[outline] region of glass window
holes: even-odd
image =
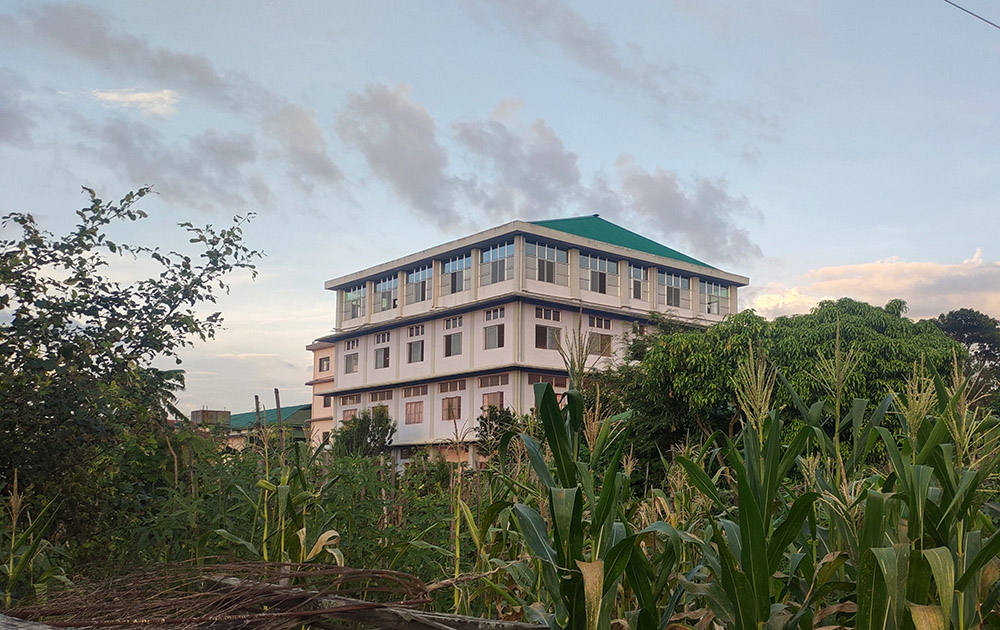
[[[444,336],[444,356],[448,357],[460,355],[462,352],[462,333],[460,332],[449,334]]]
[[[408,363],[413,363],[422,362],[424,359],[424,340],[418,340],[413,342],[409,342],[407,345]]]
[[[657,277],[658,304],[671,307],[684,308],[690,308],[690,279],[679,275],[665,272],[658,272]]]
[[[421,302],[432,298],[432,265],[416,268],[407,273],[406,284],[406,303],[411,304]]]
[[[612,335],[597,333],[589,333],[589,354],[593,355],[597,355],[605,357],[611,356],[612,352],[612,346],[613,340]]]
[[[503,392],[492,392],[483,394],[483,403],[482,408],[484,411],[492,407],[499,409],[503,409]]]
[[[536,325],[535,330],[535,347],[541,349],[546,349],[555,350],[559,348],[561,329],[542,325]]]
[[[355,373],[358,371],[359,357],[358,353],[351,353],[344,356],[345,362],[344,372],[347,374]]]
[[[489,349],[502,348],[504,345],[504,325],[502,324],[486,326],[484,330],[485,340],[485,349]]]
[[[526,260],[526,271],[529,275],[534,274],[535,279],[543,282],[552,283],[564,286],[568,285],[568,255],[567,250],[543,243],[528,241],[525,246]]]
[[[442,293],[446,295],[455,293],[466,290],[470,288],[470,278],[469,271],[471,267],[471,254],[465,254],[450,259],[444,262],[443,268],[442,287]]]
[[[481,251],[480,285],[485,286],[506,280],[513,268],[513,262],[514,246],[513,242],[509,241],[494,245]]]
[[[326,372],[330,370],[330,357],[322,357],[319,359],[318,372]]]
[[[394,275],[379,280],[375,285],[374,300],[373,311],[377,313],[397,308],[398,277]]]
[[[630,265],[629,268],[631,298],[635,300],[645,300],[646,283],[648,278],[647,269],[639,266]]]
[[[606,258],[581,254],[580,258],[581,278],[581,289],[603,294],[618,295],[618,262]]]
[[[414,401],[405,403],[405,424],[409,425],[412,424],[421,424],[423,421],[423,401]]]
[[[461,397],[455,397],[442,398],[442,419],[446,421],[456,421],[461,420]]]
[[[344,320],[348,320],[364,316],[365,314],[365,305],[366,289],[365,285],[360,285],[343,292],[343,308],[342,313]]]
[[[374,368],[377,369],[389,368],[390,351],[389,347],[381,347],[375,349],[375,363]]]

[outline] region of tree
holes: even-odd
[[[887,391],[901,391],[917,360],[946,374],[954,350],[963,350],[929,321],[914,322],[902,316],[906,304],[893,299],[884,309],[846,298],[835,301],[823,301],[809,314],[780,317],[770,322],[750,310],[734,314],[702,331],[658,327],[634,340],[626,350],[626,360],[600,374],[602,401],[611,413],[631,408],[635,413],[630,432],[639,457],[656,463],[659,449],[664,451],[687,433],[701,434],[714,429],[732,431],[738,418],[733,377],[751,348],[760,348],[807,402],[830,397],[816,369],[823,359],[834,356],[838,335],[844,352],[853,349],[858,365],[847,375],[842,400],[860,398],[879,401]],[[775,390],[778,406],[792,403],[783,387]]]
[[[984,367],[995,368],[1000,366],[1000,321],[973,309],[963,308],[939,315],[934,322],[944,333],[964,346],[971,357],[982,363]]]
[[[129,193],[117,203],[101,200],[93,190],[84,188],[90,203],[76,213],[80,222],[68,234],[58,237],[39,228],[32,214],[14,213],[2,218],[2,229],[20,232],[14,238],[0,240],[0,389],[5,397],[0,413],[0,490],[18,469],[22,486],[32,486],[39,496],[60,494],[63,502],[62,532],[100,522],[93,514],[100,500],[92,494],[100,484],[122,483],[138,462],[123,462],[121,456],[155,452],[168,413],[175,413],[173,392],[183,386],[183,374],[179,371],[153,368],[153,359],[172,358],[179,364],[178,351],[198,339],[211,339],[223,321],[220,312],[200,316],[197,309],[228,290],[225,278],[236,269],[254,271],[253,260],[261,255],[242,244],[242,226],[248,219],[236,217],[232,226],[224,229],[179,224],[193,246],[190,254],[133,244],[114,243],[107,237],[108,226],[140,221],[148,215],[134,206],[152,191],[147,187]],[[160,267],[157,274],[128,283],[110,278],[113,257],[133,259],[135,269],[151,263]],[[117,490],[122,497],[129,495],[120,485]]]
[[[392,443],[392,439],[396,431],[395,423],[389,415],[384,407],[377,407],[373,410],[365,409],[353,418],[344,422],[342,427],[333,436],[333,451],[335,455],[351,457],[371,457],[384,453]]]

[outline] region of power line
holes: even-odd
[[[1000,25],[997,24],[971,11],[960,6],[954,2],[950,0],[942,0],[952,6],[959,9],[964,12],[994,27],[995,28],[1000,29]]]

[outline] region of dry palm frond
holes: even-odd
[[[413,607],[428,603],[430,589],[419,579],[405,573],[311,564],[258,563],[202,565],[188,564],[163,566],[155,570],[111,579],[96,583],[81,583],[70,589],[50,593],[46,604],[4,611],[16,617],[38,621],[57,627],[208,629],[213,628],[248,628],[256,630],[283,630],[296,627],[349,628],[376,625],[387,628],[430,627],[443,623],[454,628],[469,628],[471,622],[485,623],[487,627],[524,629],[534,627],[527,624],[495,622],[421,612]]]

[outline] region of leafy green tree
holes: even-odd
[[[395,423],[383,407],[377,407],[373,410],[364,409],[352,419],[344,422],[342,428],[336,431],[332,439],[333,445],[332,449],[335,455],[343,457],[372,457],[383,453],[389,449],[396,431]]]
[[[60,493],[62,506],[59,531],[66,537],[102,523],[112,502],[132,518],[148,494],[134,475],[147,468],[138,458],[153,456],[160,448],[167,415],[175,412],[173,392],[183,386],[182,372],[153,368],[154,359],[173,358],[179,364],[178,351],[196,339],[211,339],[222,323],[221,313],[199,314],[199,309],[227,290],[226,277],[235,270],[254,271],[253,260],[261,255],[243,245],[242,226],[246,220],[237,216],[232,226],[222,229],[179,224],[192,245],[190,254],[110,241],[107,230],[113,225],[137,223],[148,215],[134,206],[151,191],[148,187],[129,193],[118,202],[105,201],[85,187],[90,203],[77,212],[78,224],[63,237],[41,229],[32,214],[14,213],[2,218],[2,228],[15,236],[0,240],[0,389],[5,397],[0,412],[0,489],[19,471],[20,483],[40,499]],[[134,269],[150,263],[160,268],[149,277],[128,283],[111,278],[112,257],[131,259]]]
[[[985,366],[992,368],[1000,367],[1000,321],[973,309],[963,308],[939,315],[935,322],[944,333],[964,346],[972,358],[978,360]]]
[[[884,309],[847,298],[822,302],[808,314],[780,317],[771,322],[749,310],[734,314],[704,330],[683,330],[673,326],[658,326],[631,340],[624,361],[600,374],[602,402],[611,413],[630,408],[636,413],[630,430],[639,460],[659,462],[659,453],[688,434],[704,434],[718,428],[734,434],[738,417],[733,380],[739,366],[751,348],[761,348],[771,362],[807,401],[830,397],[822,377],[821,364],[835,356],[838,339],[844,351],[853,351],[854,369],[844,376],[843,401],[861,398],[877,402],[888,391],[901,391],[917,360],[944,372],[948,370],[953,350],[963,350],[930,321],[915,322],[902,316],[906,303],[894,299]],[[778,406],[792,404],[785,390],[776,390]]]

